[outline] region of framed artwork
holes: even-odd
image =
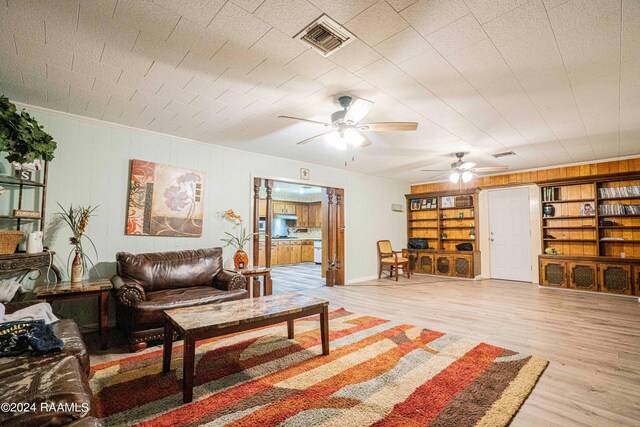
[[[453,208],[454,206],[454,200],[455,200],[454,196],[444,196],[446,197],[442,197],[442,208]]]
[[[420,208],[420,199],[412,199],[411,202],[410,209],[413,210],[419,210]]]
[[[200,237],[202,232],[205,172],[181,168],[169,165],[139,160],[131,160],[131,166],[126,235],[139,235],[185,237]]]
[[[594,204],[591,202],[582,202],[580,211],[582,216],[591,216],[595,215],[595,211]]]

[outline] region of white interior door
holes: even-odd
[[[491,277],[497,279],[513,280],[531,282],[532,278],[531,253],[531,239],[529,211],[529,192],[527,188],[516,188],[513,189],[490,191],[488,195],[489,213],[489,228]]]

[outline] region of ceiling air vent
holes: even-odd
[[[498,158],[507,156],[511,156],[517,154],[513,151],[506,151],[508,152],[503,152],[494,154],[493,156],[494,158]]]
[[[325,14],[310,24],[294,37],[299,40],[324,56],[328,56],[349,43],[356,37]]]

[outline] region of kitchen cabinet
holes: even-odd
[[[313,246],[313,241],[304,241],[302,245],[302,262],[313,262],[313,257],[314,253]]]
[[[276,214],[292,214],[292,215],[296,213],[296,204],[291,202],[277,201],[274,200],[272,203],[273,207],[273,213]]]
[[[614,293],[628,295],[632,295],[632,287],[631,266],[626,264],[601,263],[599,266],[599,278],[600,292]]]
[[[568,262],[569,282],[569,289],[575,289],[593,291],[597,291],[597,264],[594,262],[586,262],[572,261]]]
[[[291,242],[290,248],[291,254],[291,263],[294,264],[298,264],[302,262],[302,246],[301,241],[297,241],[295,242]]]
[[[552,260],[542,259],[540,262],[540,285],[545,286],[564,288],[568,288],[567,271],[567,262],[560,260]]]
[[[297,219],[296,226],[303,228],[309,227],[309,216],[308,218],[309,211],[309,207],[305,204],[301,203],[295,205]]]
[[[307,223],[309,228],[321,228],[321,202],[315,202],[308,204],[308,211],[307,216],[308,214]]]

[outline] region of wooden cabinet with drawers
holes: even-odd
[[[273,240],[271,248],[271,266],[291,264],[298,264],[304,262],[313,262],[313,240]],[[264,243],[261,243],[260,250],[260,265],[265,265],[264,260],[264,252],[263,247]]]
[[[634,258],[599,257],[566,256],[560,255],[539,255],[540,285],[543,286],[564,288],[587,291],[602,292],[623,295],[640,295],[640,259]]]
[[[313,241],[309,240],[306,240],[302,242],[302,262],[313,262],[314,260],[314,250]]]
[[[479,275],[479,252],[475,251],[454,251],[434,250],[430,249],[424,250],[411,250],[403,249],[403,257],[408,258],[410,267],[412,273],[440,275],[464,278],[473,278]]]

